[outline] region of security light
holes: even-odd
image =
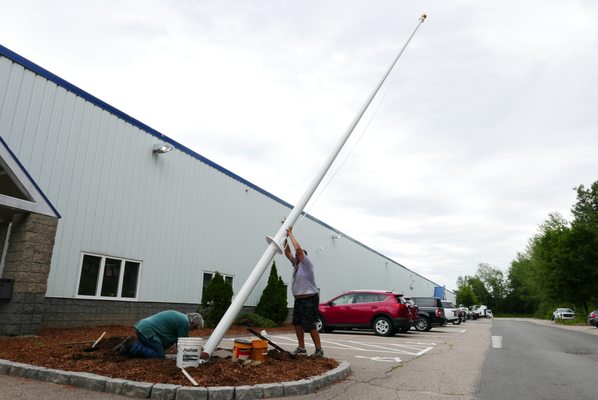
[[[155,143],[152,149],[153,153],[160,154],[166,153],[174,149],[171,145],[164,143]]]

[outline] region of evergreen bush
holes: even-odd
[[[259,315],[274,321],[277,325],[281,325],[286,319],[288,314],[287,299],[287,290],[282,278],[278,276],[277,270],[275,262],[273,262],[267,285],[262,294],[255,311]]]
[[[225,281],[222,275],[216,272],[212,280],[203,293],[202,304],[200,311],[204,317],[206,326],[211,327],[215,327],[221,319],[231,304],[233,292],[231,285]]]
[[[277,326],[275,322],[256,313],[246,312],[239,314],[235,322],[238,325],[251,327],[266,328],[273,328]]]

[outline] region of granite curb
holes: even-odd
[[[323,374],[307,379],[286,382],[239,386],[199,387],[133,381],[106,377],[90,373],[63,371],[0,359],[0,374],[15,376],[66,385],[71,385],[89,390],[112,393],[138,398],[148,398],[160,400],[250,400],[266,398],[284,397],[311,393],[321,388],[332,384],[347,377],[351,372],[350,363],[341,360],[338,367]]]

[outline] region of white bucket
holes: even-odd
[[[179,337],[177,343],[177,353],[176,364],[178,368],[197,367],[199,366],[199,358],[202,346],[203,339],[195,337]]]

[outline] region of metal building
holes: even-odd
[[[227,170],[4,47],[0,46],[0,230],[1,261],[0,334],[34,333],[42,326],[55,327],[88,324],[130,323],[155,311],[170,308],[186,311],[195,310],[201,301],[202,290],[216,270],[232,283],[234,293],[240,288],[266,246],[265,237],[276,232],[293,206]],[[295,230],[314,262],[322,301],[348,289],[367,288],[391,290],[419,296],[431,296],[438,285],[316,219],[308,215]],[[290,263],[280,254],[274,259],[283,280],[290,284]],[[244,305],[255,306],[267,281],[267,272]],[[454,301],[454,293],[446,291],[446,297]]]

